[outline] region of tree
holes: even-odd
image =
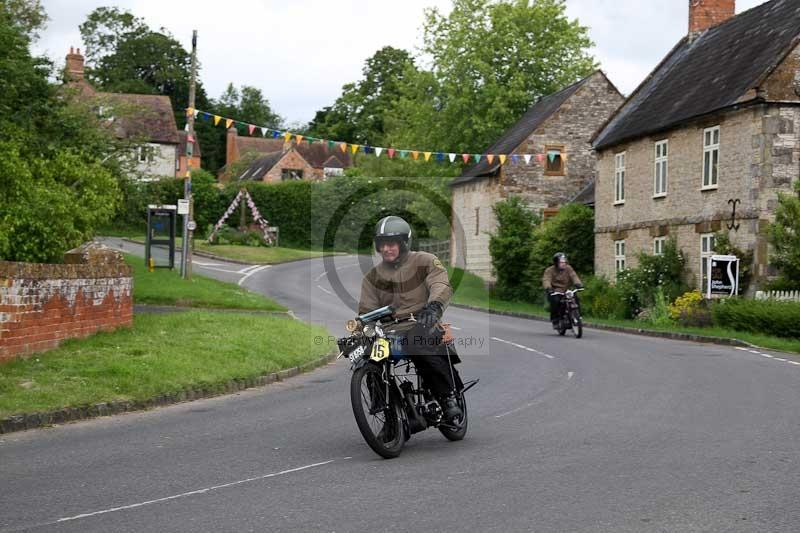
[[[495,287],[496,294],[500,299],[515,300],[524,300],[531,289],[525,275],[528,263],[529,256],[534,243],[534,231],[539,223],[539,218],[527,208],[519,197],[512,197],[494,205],[493,209],[497,222],[497,232],[490,236],[489,249],[497,281]]]
[[[12,23],[8,12],[0,9],[0,140],[0,258],[21,261],[58,261],[64,252],[92,237],[96,228],[111,218],[120,199],[116,179],[125,151],[118,147],[110,133],[100,125],[96,116],[71,99],[69,94],[49,84],[50,69],[46,61],[30,56],[30,27]]]
[[[386,144],[385,131],[385,122],[394,102],[400,95],[400,88],[406,76],[415,71],[414,61],[408,52],[404,50],[386,46],[366,60],[362,71],[363,79],[355,83],[343,85],[342,94],[334,104],[317,112],[314,119],[309,126],[310,135],[324,138],[362,144],[382,145]]]
[[[0,9],[10,22],[18,27],[24,35],[28,36],[32,40],[38,39],[38,31],[43,29],[47,20],[47,16],[45,11],[41,4],[41,0],[3,0],[0,4]]]
[[[796,196],[779,193],[778,206],[775,211],[775,220],[769,227],[769,241],[773,248],[772,257],[772,263],[779,269],[780,277],[775,287],[785,290],[800,289],[800,182],[795,182]]]
[[[489,0],[454,0],[451,13],[445,17],[435,8],[427,10],[422,49],[423,57],[430,58],[431,70],[407,75],[408,81],[401,86],[401,95],[393,109],[393,115],[397,116],[388,135],[390,142],[410,145],[423,142],[439,150],[474,153],[482,151],[521,116],[539,98],[555,92],[590,74],[597,66],[587,51],[592,45],[587,28],[566,17],[564,0],[508,0],[496,2]]]

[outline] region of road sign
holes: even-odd
[[[193,220],[188,222],[187,227],[189,231],[193,231],[195,230],[197,226],[195,220],[194,222]]]
[[[179,199],[178,202],[177,210],[177,214],[182,215],[188,215],[189,213],[189,200],[183,199]]]

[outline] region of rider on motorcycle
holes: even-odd
[[[568,264],[566,255],[562,252],[558,252],[553,257],[553,265],[547,268],[544,272],[542,282],[550,304],[550,318],[553,325],[554,329],[558,329],[559,320],[563,312],[563,295],[554,294],[554,292],[564,292],[569,289],[574,285],[577,288],[583,288],[582,282],[570,265]]]
[[[448,353],[443,338],[443,331],[438,323],[452,295],[452,290],[446,269],[434,254],[410,251],[411,227],[405,220],[396,216],[387,216],[380,220],[376,226],[374,238],[375,249],[382,256],[382,262],[370,270],[363,279],[359,304],[360,314],[388,305],[394,307],[394,318],[398,322],[392,330],[401,336],[400,343],[414,364],[426,385],[441,403],[445,420],[463,416],[454,394],[462,385],[456,369],[451,367],[446,358]],[[455,363],[459,362],[457,355],[451,354],[451,360]]]

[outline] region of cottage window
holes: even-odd
[[[614,187],[615,189],[614,204],[623,204],[625,200],[625,166],[626,152],[615,154],[615,170]]]
[[[615,272],[618,274],[626,269],[625,244],[625,240],[619,240],[614,242],[615,258]]]
[[[702,189],[716,189],[718,185],[719,161],[720,133],[720,126],[704,129],[703,177]]]
[[[545,146],[545,175],[562,176],[564,175],[564,166],[563,147],[559,146]]]
[[[154,149],[150,146],[138,146],[137,149],[137,158],[140,163],[153,162],[154,158]]]
[[[711,256],[714,255],[715,241],[715,233],[701,234],[701,292],[705,294],[708,282],[708,277],[710,270],[710,266]]]
[[[299,180],[303,180],[303,170],[299,169],[293,169],[283,168],[282,171],[282,181]]]
[[[666,241],[666,237],[656,237],[653,242],[653,255],[660,256],[664,254],[664,249]]]
[[[655,158],[654,181],[654,197],[664,197],[667,193],[668,167],[668,140],[664,140],[655,143]]]

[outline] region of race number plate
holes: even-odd
[[[390,345],[388,341],[383,338],[379,338],[373,345],[370,357],[370,359],[377,362],[382,360],[386,358],[390,355]]]

